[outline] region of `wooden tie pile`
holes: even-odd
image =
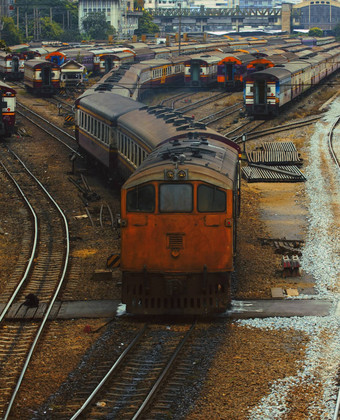
[[[243,177],[249,182],[297,182],[306,181],[305,177],[298,167],[302,165],[303,162],[293,142],[282,142],[278,143],[268,142],[269,143],[264,143],[258,148],[250,152],[246,153],[248,163],[247,167],[242,168]]]

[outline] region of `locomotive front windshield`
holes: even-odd
[[[126,203],[127,211],[132,212],[154,212],[155,208],[155,189],[153,185],[150,184],[142,186],[139,186],[127,192]]]
[[[191,183],[164,183],[159,185],[158,194],[158,205],[160,213],[190,213],[195,210],[201,213],[218,212],[225,212],[227,207],[227,197],[226,192],[212,185],[201,184],[197,186],[197,209],[194,203],[194,187]],[[156,206],[156,189],[154,185],[150,184],[138,186],[128,191],[126,197],[126,210],[129,212],[146,212],[151,213],[155,212]]]
[[[160,212],[164,213],[173,212],[193,212],[193,189],[191,184],[177,184],[161,184],[159,191],[159,208]]]
[[[220,190],[213,186],[203,185],[199,185],[197,193],[197,207],[199,212],[226,212],[226,195],[225,191]]]

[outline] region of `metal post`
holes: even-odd
[[[179,37],[178,42],[178,53],[180,56],[181,52],[181,5],[182,7],[181,3],[178,3],[179,9],[179,24],[178,33]]]

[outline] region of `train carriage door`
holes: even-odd
[[[190,67],[191,81],[191,86],[199,86],[200,84],[200,62],[196,60],[192,60],[191,63]]]
[[[235,68],[234,64],[229,62],[230,63],[225,62],[224,65],[225,84],[225,85],[229,84],[234,81],[234,78]]]
[[[4,108],[7,108],[7,102],[5,102],[4,98],[1,92],[0,93],[0,132],[3,128],[3,112]]]
[[[256,80],[254,86],[254,104],[259,105],[263,105],[267,103],[267,85],[265,81],[266,80]]]
[[[107,73],[112,69],[113,65],[112,57],[108,56],[109,57],[105,57],[104,64],[105,69],[105,73]]]
[[[11,69],[13,73],[18,73],[19,71],[19,58],[18,56],[14,56],[13,58],[12,56],[12,64]]]
[[[161,84],[164,84],[166,81],[166,75],[167,67],[163,67],[162,69]]]
[[[47,86],[51,85],[51,68],[46,66],[47,67],[43,67],[41,71],[42,80],[42,84],[43,86]]]

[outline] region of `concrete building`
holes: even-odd
[[[317,27],[323,30],[330,30],[340,23],[340,4],[338,1],[326,0],[309,0],[293,5],[292,12],[293,22],[293,26],[297,28],[306,29]]]
[[[142,14],[142,12],[133,12],[133,0],[79,0],[78,4],[79,16],[78,26],[81,31],[82,29],[82,21],[88,14],[98,12],[104,12],[107,21],[116,29],[118,34],[123,37],[128,37],[133,36],[134,30],[138,28],[138,19]]]

